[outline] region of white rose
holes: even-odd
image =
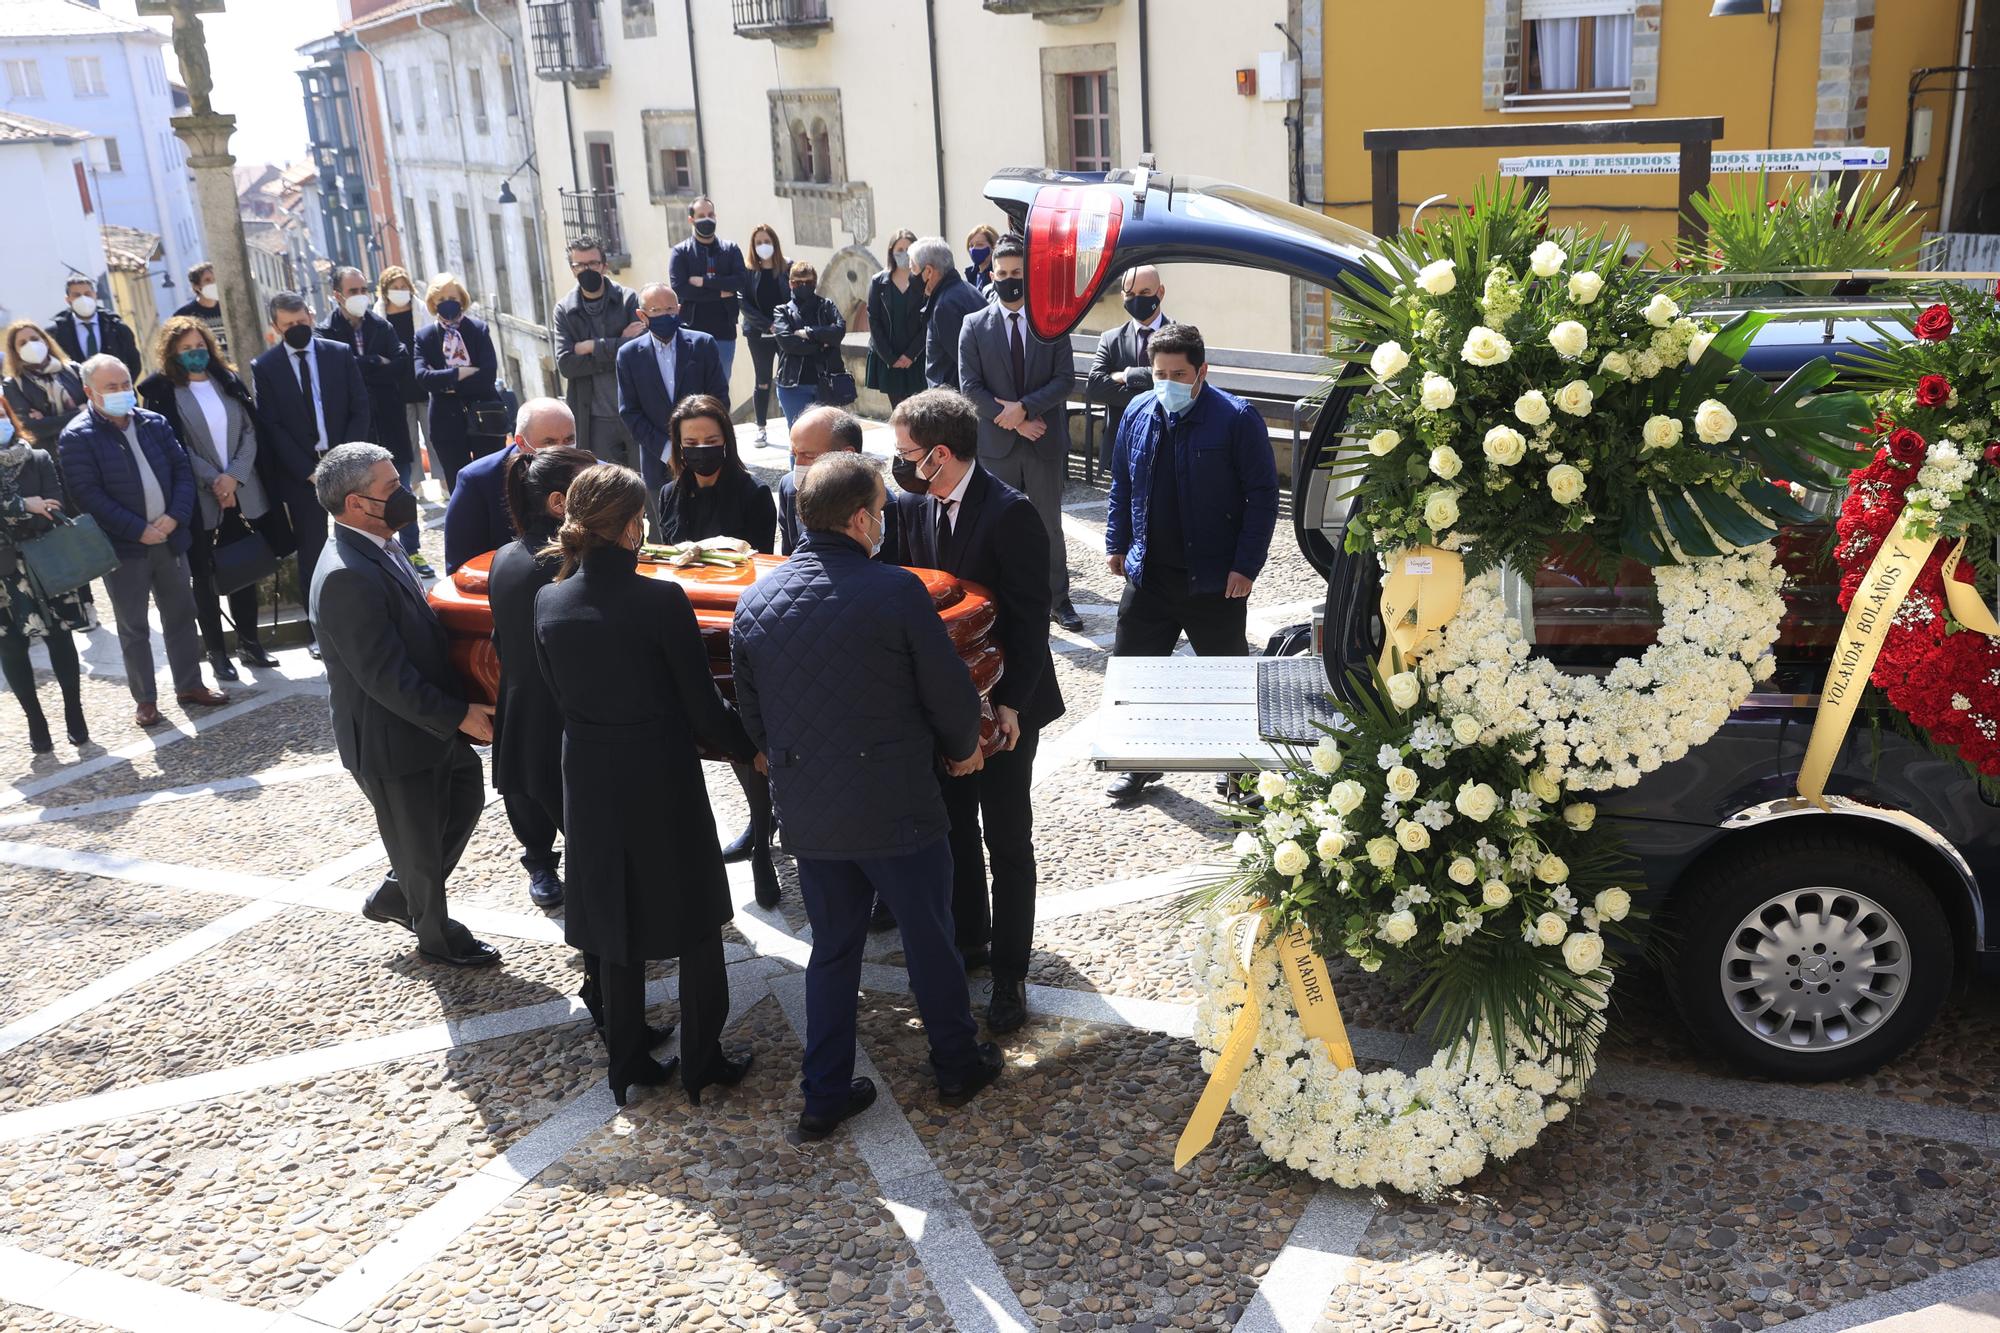
[[[1549,344],[1558,354],[1567,359],[1579,359],[1588,349],[1588,331],[1579,321],[1565,320],[1552,327],[1548,336]]]
[[[1482,886],[1482,901],[1486,907],[1495,909],[1504,907],[1511,901],[1512,895],[1506,884],[1498,879],[1489,879]]]
[[[1530,390],[1517,397],[1513,409],[1517,419],[1528,426],[1537,427],[1547,422],[1551,414],[1550,404],[1544,394],[1538,390]]]
[[[1378,870],[1387,871],[1394,865],[1399,850],[1395,839],[1385,836],[1381,836],[1369,841],[1366,846],[1366,854],[1371,864]]]
[[[1547,769],[1533,771],[1528,777],[1528,788],[1538,800],[1544,803],[1551,803],[1560,798],[1561,790],[1557,776]]]
[[[1288,839],[1275,847],[1273,853],[1273,868],[1278,874],[1289,877],[1303,874],[1310,866],[1310,857],[1296,841]]]
[[[1399,764],[1389,770],[1386,776],[1386,782],[1389,793],[1399,801],[1407,801],[1415,797],[1419,791],[1420,781],[1418,774],[1407,766]]]
[[[1568,879],[1569,869],[1564,859],[1553,853],[1547,853],[1537,863],[1534,868],[1536,878],[1549,885],[1563,884]]]
[[[1631,901],[1629,893],[1624,888],[1612,887],[1601,891],[1596,895],[1594,906],[1600,918],[1614,922],[1624,920],[1630,911]]]
[[[1577,802],[1565,806],[1563,812],[1564,821],[1572,829],[1578,832],[1588,832],[1593,825],[1596,817],[1596,807],[1590,802]]]
[[[1706,351],[1716,335],[1715,330],[1705,330],[1696,334],[1690,339],[1687,350],[1687,360],[1689,364],[1695,363]]]
[[[1678,444],[1683,435],[1683,424],[1676,418],[1664,415],[1653,415],[1647,419],[1642,429],[1642,436],[1647,449],[1669,448]]]
[[[1407,910],[1401,910],[1393,913],[1384,918],[1379,928],[1381,937],[1391,944],[1402,944],[1413,938],[1417,932],[1417,925],[1413,914]]]
[[[1398,342],[1392,340],[1383,343],[1374,350],[1370,362],[1371,369],[1378,380],[1386,380],[1398,374],[1410,364],[1410,357]]]
[[[1560,272],[1568,257],[1563,248],[1555,242],[1545,240],[1539,244],[1531,254],[1529,262],[1531,270],[1536,277],[1551,278]]]
[[[1395,832],[1397,842],[1403,849],[1413,853],[1425,850],[1430,846],[1431,839],[1429,831],[1422,825],[1410,820],[1403,820],[1398,823]]]
[[[1414,672],[1405,671],[1387,677],[1386,684],[1388,696],[1397,709],[1405,711],[1415,705],[1422,693],[1418,678]],[[1408,772],[1409,770],[1398,767],[1397,771]]]
[[[1478,878],[1478,870],[1476,864],[1469,858],[1461,856],[1454,859],[1448,868],[1448,875],[1455,882],[1461,885],[1470,885]]]
[[[1502,466],[1512,466],[1520,462],[1524,456],[1526,443],[1522,434],[1511,427],[1503,425],[1490,429],[1483,439],[1483,450],[1489,461]],[[1538,392],[1523,396],[1521,402],[1526,403],[1531,397],[1539,402],[1541,397]],[[1540,409],[1546,414],[1547,408],[1544,402]]]
[[[1462,470],[1462,463],[1456,451],[1449,446],[1439,446],[1432,451],[1429,460],[1429,469],[1441,479],[1449,480],[1455,478]]]
[[[1554,402],[1556,407],[1567,414],[1579,417],[1590,415],[1595,398],[1586,380],[1578,379],[1569,382],[1557,391]]]
[[[1456,795],[1454,804],[1459,813],[1476,822],[1483,822],[1492,816],[1500,807],[1499,797],[1492,787],[1485,783],[1462,784]]]
[[[1344,816],[1351,813],[1360,806],[1365,799],[1365,789],[1356,781],[1349,779],[1334,784],[1329,790],[1327,797],[1328,802],[1338,814]]]
[[[1498,332],[1484,326],[1474,326],[1467,334],[1461,350],[1461,358],[1474,366],[1488,367],[1504,363],[1511,357],[1512,347],[1508,340]]]
[[[1470,745],[1476,742],[1482,733],[1483,728],[1479,720],[1471,714],[1461,714],[1451,720],[1451,728],[1454,739],[1461,745]]]
[[[1737,430],[1737,420],[1725,405],[1714,399],[1707,399],[1700,404],[1695,415],[1695,424],[1698,436],[1704,443],[1718,444],[1729,440]]]
[[[1379,457],[1385,456],[1397,448],[1401,441],[1400,433],[1392,429],[1382,429],[1369,438],[1366,446],[1370,454]]]
[[[1233,853],[1239,860],[1258,855],[1261,851],[1261,845],[1255,836],[1248,831],[1238,832],[1233,845]]]
[[[1606,354],[1600,363],[1600,368],[1604,373],[1623,378],[1630,378],[1633,368],[1630,360],[1624,352],[1613,351]]]
[[[1450,380],[1433,372],[1426,372],[1421,382],[1420,395],[1422,407],[1434,411],[1441,411],[1452,406],[1456,397],[1456,389]]]
[[[1433,493],[1426,499],[1423,510],[1424,523],[1435,532],[1441,532],[1456,522],[1460,516],[1456,490],[1443,489]]]
[[[1341,855],[1346,845],[1346,839],[1343,833],[1337,830],[1330,829],[1321,831],[1317,838],[1315,850],[1322,859],[1329,861]]]
[[[1564,961],[1571,971],[1578,974],[1586,974],[1596,969],[1603,959],[1604,945],[1602,936],[1594,932],[1576,932],[1568,935],[1562,946]]]
[[[1564,505],[1572,504],[1584,496],[1585,482],[1582,472],[1570,464],[1559,464],[1549,470],[1547,477],[1547,485],[1552,498]]]
[[[1655,295],[1642,312],[1647,322],[1655,328],[1666,328],[1681,314],[1681,308],[1663,292]]]
[[[1258,795],[1267,801],[1273,801],[1286,794],[1289,789],[1289,782],[1282,774],[1266,770],[1257,777],[1256,788]]]
[[[1323,740],[1314,746],[1310,756],[1310,763],[1314,771],[1322,776],[1329,776],[1337,770],[1339,762],[1339,751],[1331,742]]]
[[[1426,293],[1433,296],[1443,296],[1454,290],[1456,285],[1455,262],[1450,259],[1439,259],[1423,267],[1417,275],[1417,285]]]
[[[1536,920],[1535,931],[1538,942],[1544,945],[1553,945],[1560,944],[1568,933],[1566,921],[1555,912],[1544,912]]]
[[[1603,288],[1603,278],[1595,271],[1581,271],[1573,274],[1568,281],[1568,291],[1571,298],[1581,304],[1588,305],[1595,302]]]

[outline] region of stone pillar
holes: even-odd
[[[248,363],[264,349],[266,320],[258,308],[255,283],[250,266],[233,175],[235,160],[228,147],[236,121],[232,114],[190,112],[172,118],[171,125],[186,147],[204,234],[207,261],[214,265],[231,352],[238,368],[247,374]]]
[[[1815,146],[1858,144],[1866,138],[1873,27],[1876,19],[1876,0],[1825,0],[1822,18],[1813,141]]]

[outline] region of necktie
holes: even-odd
[[[954,503],[948,499],[940,499],[938,506],[937,531],[936,541],[937,557],[942,566],[953,531],[951,517]]]
[[[394,568],[407,587],[414,591],[420,600],[424,600],[424,593],[420,580],[405,554],[397,544],[390,542],[382,547],[385,558]]]
[[[87,339],[86,358],[97,355],[100,349],[97,334],[97,327],[94,319],[85,325]]]
[[[1020,322],[1020,316],[1018,312],[1009,314],[1011,356],[1014,386],[1014,391],[1020,395],[1025,395],[1026,387],[1025,349]]]
[[[351,325],[354,346],[357,357],[364,355],[364,347],[363,328],[361,324],[357,323]]]
[[[317,418],[317,413],[314,409],[314,393],[311,367],[307,350],[295,353],[302,396],[309,411]],[[316,440],[316,444],[323,443]]]
[[[1139,331],[1139,357],[1142,362],[1146,362],[1148,355],[1147,351],[1153,330],[1149,327],[1142,327]]]

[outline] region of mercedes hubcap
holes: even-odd
[[[1742,919],[1725,946],[1720,968],[1721,989],[1733,1016],[1748,1031],[1767,1044],[1789,1050],[1822,1051],[1851,1044],[1878,1029],[1899,1006],[1909,982],[1909,950],[1905,935],[1892,915],[1864,894],[1813,886],[1774,896]]]

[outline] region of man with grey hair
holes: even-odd
[[[352,349],[367,397],[371,430],[366,434],[346,437],[367,440],[390,450],[406,483],[411,475],[415,458],[402,396],[410,352],[385,317],[374,310],[371,286],[360,269],[344,265],[332,269],[331,280],[334,305],[317,329],[319,336]],[[420,554],[421,525],[412,524],[397,536],[420,573],[430,573]]]
[[[221,706],[229,696],[206,685],[201,674],[195,603],[187,559],[195,506],[195,483],[188,459],[166,418],[137,406],[130,372],[120,357],[102,352],[85,360],[79,374],[90,405],[61,432],[59,450],[64,479],[75,502],[110,537],[120,565],[104,576],[139,726],[152,727],[161,723],[148,617],[149,603],[158,607],[177,700],[184,705]]]
[[[910,249],[911,273],[923,282],[926,295],[926,380],[930,387],[959,388],[959,336],[965,317],[985,307],[987,298],[959,275],[949,243],[936,236],[919,239]]]
[[[648,497],[649,522],[656,536],[660,529],[657,497],[666,479],[667,458],[671,450],[670,423],[676,404],[693,395],[710,395],[727,405],[730,393],[714,338],[683,326],[679,299],[669,284],[652,282],[639,290],[639,316],[647,322],[648,336],[628,342],[617,351],[616,370],[620,416],[639,451]]]
[[[491,742],[493,707],[467,701],[450,657],[448,636],[426,600],[422,585],[392,537],[415,514],[416,496],[401,484],[390,452],[370,443],[345,443],[328,450],[312,476],[317,499],[334,520],[333,536],[314,572],[309,611],[324,654],[337,752],[372,806],[392,870],[361,908],[368,919],[405,926],[415,934],[421,957],[458,968],[497,965],[501,955],[447,915],[446,884],[478,822],[485,798],[482,768],[468,741]]]
[[[476,556],[499,549],[515,536],[506,501],[505,473],[513,458],[548,447],[576,445],[576,421],[568,405],[560,399],[544,397],[524,401],[516,415],[515,428],[507,446],[476,458],[461,469],[446,508],[444,531],[444,556],[447,575]]]

